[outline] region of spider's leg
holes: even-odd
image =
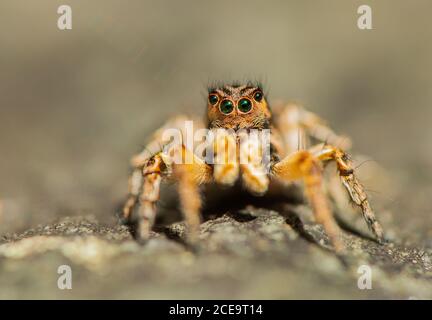
[[[173,165],[173,175],[178,182],[178,190],[181,210],[189,228],[188,237],[190,242],[194,243],[197,239],[199,231],[199,227],[201,222],[201,197],[199,188],[201,184],[209,183],[212,179],[212,168],[201,159],[182,146],[181,150],[183,154],[183,160],[188,158],[192,160],[190,163],[176,164]]]
[[[170,141],[164,141],[164,133],[166,133],[166,130],[177,130],[181,135],[184,141],[186,134],[187,129],[186,126],[188,122],[193,123],[193,131],[205,127],[201,119],[199,119],[185,115],[179,115],[171,118],[162,125],[159,129],[155,131],[150,140],[145,146],[141,152],[136,155],[131,159],[131,163],[134,168],[142,167],[150,157],[163,150],[160,150]],[[194,133],[192,131],[192,136]]]
[[[143,241],[148,239],[155,220],[156,212],[156,204],[159,199],[160,193],[160,185],[162,177],[161,174],[164,163],[160,154],[157,154],[148,160],[142,171],[143,181],[141,194],[139,198],[140,202],[138,211],[136,237],[140,240]]]
[[[206,183],[211,180],[211,167],[195,155],[191,154],[192,163],[171,163],[171,159],[176,159],[175,153],[181,151],[183,154],[181,160],[187,159],[186,153],[189,153],[183,145],[180,146],[174,146],[168,153],[160,152],[149,159],[144,166],[142,170],[143,181],[142,184],[139,207],[137,214],[137,228],[136,237],[140,240],[146,240],[148,239],[156,217],[156,206],[160,196],[160,185],[163,178],[171,178],[178,182],[178,190],[180,197],[181,208],[190,230],[191,239],[195,238],[197,233],[200,222],[200,213],[201,201],[198,188],[200,184]],[[169,154],[173,155],[175,158],[170,158]]]
[[[122,213],[122,217],[125,221],[129,220],[134,209],[138,201],[139,195],[141,191],[143,180],[142,169],[136,167],[133,171],[129,178],[128,197],[123,207]]]
[[[342,150],[336,147],[329,145],[321,145],[315,147],[310,150],[314,155],[322,161],[335,161],[342,183],[349,194],[352,200],[362,211],[363,217],[371,230],[380,242],[384,242],[384,235],[383,228],[377,220],[373,211],[369,203],[367,195],[362,185],[357,178],[355,174],[348,155]]]
[[[189,169],[183,166],[179,166],[176,171],[178,176],[178,190],[180,203],[180,207],[183,215],[186,221],[188,228],[188,238],[193,244],[197,240],[199,232],[199,228],[201,221],[201,208],[202,202],[199,187],[197,183],[189,171]]]
[[[131,158],[131,162],[133,169],[133,171],[129,178],[128,198],[123,207],[123,220],[129,220],[138,202],[139,194],[141,193],[143,185],[143,169],[148,163],[149,159],[160,153],[162,148],[167,142],[163,140],[164,131],[168,129],[178,129],[183,136],[186,121],[195,120],[184,115],[179,115],[168,120],[163,126],[156,130],[149,142],[148,142],[140,153]],[[203,126],[202,125],[199,120],[198,122],[194,122],[199,127]],[[151,180],[152,176],[146,179]]]
[[[326,125],[325,121],[315,114],[306,110],[300,105],[296,103],[291,103],[284,105],[280,105],[275,108],[274,116],[276,127],[282,136],[285,144],[286,154],[299,150],[303,150],[307,148],[310,138],[314,138],[318,141],[340,146],[342,148],[347,149],[351,147],[351,142],[349,138],[336,134],[331,128]]]
[[[328,205],[325,193],[323,189],[323,184],[322,167],[319,160],[310,152],[303,150],[291,154],[279,162],[273,165],[272,172],[275,177],[288,182],[301,179],[304,181],[306,194],[312,206],[317,222],[322,224],[337,252],[339,252],[343,249],[343,245],[339,237],[339,229]]]
[[[129,181],[129,196],[123,208],[123,217],[131,221],[134,208],[139,205],[136,215],[137,221],[137,230],[136,235],[138,239],[143,240],[149,239],[148,238],[156,216],[156,205],[159,198],[161,180],[165,178],[172,178],[180,181],[180,175],[176,176],[172,174],[173,165],[171,155],[175,158],[178,153],[176,150],[183,150],[187,149],[181,143],[172,145],[171,141],[164,141],[164,136],[167,130],[173,130],[181,136],[183,142],[189,133],[193,135],[196,130],[204,127],[202,120],[184,115],[180,115],[169,120],[155,132],[152,138],[141,153],[133,157],[131,161],[134,169]],[[200,163],[200,168],[208,166],[193,154],[193,164]],[[193,166],[192,172],[197,172],[199,182],[203,180],[202,173],[196,167],[198,166]],[[192,129],[192,133],[187,131]]]

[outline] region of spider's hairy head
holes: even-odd
[[[239,129],[265,129],[269,127],[271,117],[271,113],[264,93],[261,85],[257,83],[247,82],[245,83],[217,84],[209,88],[208,92],[207,107],[207,119],[210,128],[221,128],[238,130]]]

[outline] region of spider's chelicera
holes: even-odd
[[[141,240],[148,240],[156,215],[156,205],[159,198],[161,179],[173,179],[178,182],[178,187],[181,209],[189,227],[188,235],[191,242],[196,239],[201,219],[200,211],[201,205],[200,186],[211,183],[231,186],[239,179],[246,190],[256,195],[264,195],[269,188],[270,184],[285,185],[298,180],[303,181],[305,192],[318,222],[322,224],[337,251],[343,250],[343,246],[339,236],[339,230],[328,204],[327,196],[323,186],[323,175],[324,165],[329,162],[334,162],[342,183],[353,203],[361,209],[365,220],[378,240],[383,241],[383,231],[372,210],[365,191],[356,176],[349,157],[343,149],[348,148],[349,143],[336,134],[316,115],[306,110],[296,103],[273,105],[272,112],[261,86],[256,83],[218,85],[209,89],[205,122],[194,117],[180,116],[171,119],[155,133],[143,151],[132,159],[133,171],[129,180],[129,196],[123,208],[123,218],[137,222],[136,236]],[[345,148],[340,146],[343,141],[347,142]]]

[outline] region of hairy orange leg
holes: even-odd
[[[140,203],[138,212],[137,237],[140,240],[146,240],[149,238],[152,227],[153,227],[156,215],[156,204],[159,199],[160,193],[161,174],[163,162],[160,155],[156,155],[149,159],[147,163],[142,170],[143,180],[142,192],[140,196]]]
[[[163,178],[170,178],[178,181],[178,189],[182,212],[187,222],[191,239],[195,239],[200,222],[200,213],[201,201],[199,191],[199,185],[211,181],[211,167],[206,164],[183,146],[175,146],[166,152],[161,152],[153,156],[145,162],[142,170],[135,169],[130,179],[130,195],[123,209],[124,217],[131,219],[131,213],[137,202],[137,194],[140,189],[139,202],[139,207],[137,211],[137,229],[136,235],[138,239],[144,241],[148,239],[156,217],[156,206],[160,196],[160,185]],[[181,163],[177,164],[171,162],[179,151],[181,154]],[[183,163],[188,156],[192,159],[191,163]],[[137,170],[139,171],[140,175],[136,174]],[[142,185],[138,187],[140,180]]]
[[[302,179],[304,181],[306,194],[312,206],[314,214],[318,223],[322,224],[337,252],[339,252],[343,249],[343,245],[339,237],[340,231],[331,213],[323,187],[323,183],[322,168],[319,160],[310,152],[302,150],[291,154],[273,166],[272,171],[275,176],[280,179],[288,182]]]
[[[345,149],[347,149],[351,146],[351,142],[349,138],[336,134],[330,127],[326,125],[325,121],[316,114],[306,110],[300,105],[296,103],[289,103],[285,105],[281,105],[275,109],[275,121],[276,127],[282,136],[285,143],[284,149],[288,154],[295,151],[307,149],[307,146],[311,137],[323,142],[325,141],[331,144],[339,145]]]
[[[188,122],[193,123],[193,130],[195,131],[204,127],[202,120],[194,117],[190,117],[186,115],[179,115],[171,118],[167,121],[156,131],[140,153],[131,158],[131,163],[134,168],[141,168],[145,165],[146,161],[154,155],[162,151],[161,148],[169,142],[164,140],[164,133],[168,130],[178,130],[184,140],[186,138],[187,130],[186,126]]]
[[[191,163],[175,164],[173,166],[173,174],[178,183],[178,191],[180,200],[181,210],[189,228],[188,233],[189,241],[193,243],[197,240],[201,218],[201,208],[202,202],[199,187],[201,185],[210,182],[212,177],[212,168],[204,162],[204,161],[182,146],[181,149],[183,159],[192,159]]]
[[[369,203],[368,198],[363,186],[358,180],[355,174],[348,155],[342,150],[334,146],[321,144],[309,149],[313,154],[322,161],[335,161],[342,183],[350,196],[351,200],[361,209],[364,219],[375,236],[380,242],[384,242],[384,234],[383,229],[376,217]]]
[[[137,168],[133,170],[133,172],[129,178],[128,185],[128,197],[123,207],[122,214],[122,218],[127,222],[130,218],[138,201],[142,186],[143,177],[142,173],[142,169]]]

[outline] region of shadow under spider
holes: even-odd
[[[298,187],[294,186],[290,187],[283,192],[275,192],[258,197],[254,196],[243,190],[241,186],[238,184],[230,188],[222,188],[218,186],[209,186],[203,194],[203,207],[202,214],[204,222],[218,218],[226,214],[233,219],[239,222],[247,222],[255,220],[259,216],[248,212],[248,206],[257,209],[272,210],[278,212],[300,237],[304,238],[306,241],[326,250],[328,249],[322,246],[304,229],[304,225],[295,209],[291,208],[286,209],[286,204],[296,205],[303,204],[304,202],[301,192]],[[165,234],[168,238],[186,246],[189,244],[177,233],[168,227],[160,219],[154,229]],[[175,207],[171,207],[170,210],[175,210]],[[181,217],[176,221],[181,221]]]
[[[275,211],[279,213],[298,235],[310,243],[326,251],[333,251],[328,248],[323,246],[309,233],[305,230],[304,225],[298,213],[295,209],[296,205],[304,204],[304,200],[301,188],[295,185],[285,188],[281,191],[270,192],[263,196],[253,196],[243,189],[238,182],[234,187],[226,188],[212,185],[206,187],[203,191],[203,207],[202,212],[203,222],[215,219],[226,214],[230,217],[239,222],[247,222],[255,220],[259,216],[249,213],[247,207],[251,206],[256,209],[265,209]],[[180,233],[169,227],[169,225],[176,222],[183,221],[180,211],[178,209],[178,200],[176,192],[171,192],[171,198],[167,200],[162,200],[158,207],[160,213],[157,217],[153,231],[163,233],[167,238],[180,244],[186,248],[195,251]],[[339,226],[346,231],[361,238],[377,242],[374,238],[364,233],[359,231],[346,222],[336,213],[334,216]],[[125,222],[135,240],[136,238],[135,230],[136,222]]]

